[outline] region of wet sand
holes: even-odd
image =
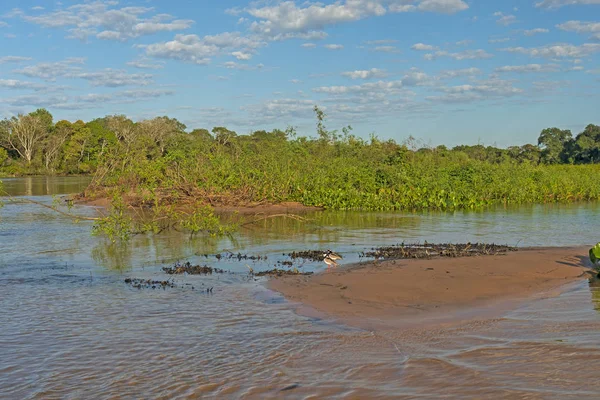
[[[504,309],[515,303],[535,296],[557,294],[561,286],[574,280],[588,278],[590,274],[587,247],[571,248],[536,248],[524,249],[504,255],[430,259],[424,260],[394,260],[363,263],[340,267],[312,276],[286,276],[272,279],[268,284],[269,288],[281,293],[290,301],[300,303],[299,312],[308,315],[336,317],[349,324],[372,328],[377,325],[431,319],[444,320],[472,315],[468,311],[487,311],[488,318],[490,311]]]

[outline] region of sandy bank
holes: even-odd
[[[400,320],[412,317],[424,318],[433,315],[451,315],[467,308],[492,306],[503,301],[527,298],[535,294],[559,287],[567,282],[588,277],[589,266],[587,258],[588,248],[547,248],[543,249],[524,249],[504,255],[430,259],[426,260],[402,260],[364,263],[335,269],[311,276],[289,276],[272,279],[268,284],[270,288],[283,294],[287,299],[308,306],[304,311],[314,310],[353,324],[367,321]]]

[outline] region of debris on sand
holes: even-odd
[[[170,275],[179,274],[186,274],[184,273],[195,275],[210,275],[214,273],[222,273],[226,272],[222,269],[211,267],[206,265],[202,266],[198,265],[193,265],[189,262],[182,264],[178,263],[171,267],[164,267],[162,268],[164,272]]]
[[[425,242],[424,244],[402,244],[384,247],[374,248],[370,251],[360,253],[360,257],[369,257],[379,259],[398,259],[421,258],[450,257],[458,257],[505,254],[511,251],[517,251],[517,248],[504,245],[477,243],[451,244],[450,243],[438,244],[433,244]]]

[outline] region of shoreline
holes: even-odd
[[[567,284],[591,277],[592,269],[587,254],[588,246],[566,247],[522,248],[515,252],[505,254],[450,258],[420,259],[405,259],[367,262],[352,264],[309,276],[288,276],[272,278],[267,282],[267,288],[283,295],[287,301],[291,302],[299,314],[338,321],[351,326],[370,329],[454,322],[479,316],[497,316],[527,301],[542,297],[559,295]]]

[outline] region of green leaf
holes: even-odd
[[[599,260],[600,262],[600,242],[593,247],[589,250],[589,254],[590,260],[593,264],[596,264]]]

